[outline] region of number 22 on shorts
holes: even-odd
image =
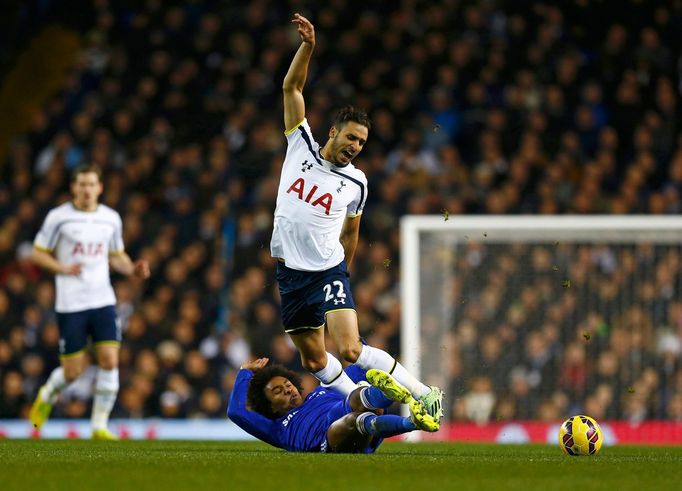
[[[336,280],[331,283],[326,284],[323,288],[325,292],[325,303],[333,299],[335,305],[345,304],[346,294],[344,291],[344,286],[342,282],[338,280]],[[336,288],[336,293],[331,292],[335,286]]]

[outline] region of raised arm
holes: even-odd
[[[292,22],[296,24],[301,38],[302,42],[293,59],[284,80],[283,85],[284,117],[285,133],[294,128],[305,118],[305,105],[302,92],[307,76],[308,67],[315,44],[315,36],[314,27],[309,20],[297,13],[296,13]]]
[[[283,447],[283,444],[277,438],[277,433],[275,423],[271,420],[260,414],[248,409],[247,404],[248,387],[250,382],[253,377],[254,372],[264,367],[267,363],[267,358],[260,359],[246,363],[240,368],[235,381],[228,405],[227,411],[227,415],[235,424],[248,433],[265,442],[277,447]]]

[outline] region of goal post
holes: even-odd
[[[482,336],[487,330],[497,333],[494,320],[481,327],[477,320],[467,319],[463,311],[498,310],[489,315],[501,325],[507,322],[506,313],[512,316],[522,290],[527,297],[533,297],[533,289],[543,297],[536,312],[531,312],[533,321],[521,327],[533,333],[543,328],[544,308],[552,308],[553,315],[564,298],[580,303],[570,318],[561,320],[563,331],[592,325],[588,315],[600,316],[606,324],[625,325],[633,304],[637,306],[639,315],[652,317],[641,321],[659,333],[665,312],[658,312],[655,320],[645,301],[640,301],[641,289],[650,284],[655,288],[668,271],[674,294],[668,300],[674,303],[682,290],[682,218],[675,216],[632,215],[628,216],[523,216],[406,215],[400,221],[401,362],[410,372],[428,384],[441,385],[448,392],[448,364],[465,350],[457,330],[461,323],[480,329],[474,336]],[[486,290],[486,284],[492,277],[506,282],[513,278],[513,287],[502,287],[497,291]],[[611,301],[602,301],[602,293],[622,281],[625,273],[628,284],[613,295]],[[502,382],[521,363],[496,367]],[[508,347],[518,351],[517,358],[523,358],[525,338],[518,338],[518,345]],[[647,347],[652,356],[657,356],[656,336]],[[606,340],[587,349],[597,352],[609,344]],[[631,262],[643,254],[652,254],[651,261]],[[552,354],[556,366],[562,362],[564,352]],[[574,333],[562,332],[561,337],[572,343]],[[629,383],[635,383],[639,372],[633,367]],[[445,407],[447,421],[452,417],[452,407]],[[467,373],[477,375],[476,367],[467,367]],[[495,300],[495,307],[486,304],[489,297]],[[496,273],[498,267],[515,272]],[[491,367],[486,367],[486,374],[491,374]],[[463,353],[470,359],[475,355]],[[589,264],[594,259],[596,266]]]

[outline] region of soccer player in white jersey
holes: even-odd
[[[31,409],[29,419],[38,430],[45,423],[60,391],[85,371],[85,353],[88,337],[92,338],[98,367],[96,379],[91,419],[92,439],[109,440],[119,439],[107,428],[108,418],[116,399],[119,387],[118,360],[121,332],[114,309],[116,300],[110,279],[110,267],[121,274],[147,278],[150,274],[148,262],[141,260],[134,263],[124,251],[121,217],[115,210],[97,202],[102,191],[101,172],[96,166],[86,165],[75,169],[71,182],[73,200],[55,208],[50,211],[35,239],[32,259],[38,265],[55,274],[56,290],[56,310],[60,336],[59,350],[61,366],[55,369],[41,388]]]
[[[296,13],[292,22],[297,26],[302,42],[295,55],[283,82],[284,121],[288,146],[280,177],[270,254],[278,260],[277,277],[281,299],[281,313],[284,327],[299,350],[303,366],[324,385],[349,395],[356,387],[344,371],[339,360],[326,351],[324,340],[325,324],[342,358],[365,370],[374,368],[386,371],[411,392],[414,398],[422,402],[435,421],[439,423],[442,416],[442,390],[421,383],[390,355],[379,349],[364,344],[359,336],[358,321],[351,292],[347,268],[352,262],[358,239],[360,220],[367,197],[367,181],[364,173],[351,163],[366,143],[371,124],[366,114],[349,106],[341,110],[336,116],[324,147],[315,142],[305,116],[305,105],[302,91],[306,80],[308,67],[315,44],[315,32],[311,21]]]

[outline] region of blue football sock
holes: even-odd
[[[384,393],[379,389],[375,387],[370,387],[362,388],[361,396],[361,400],[364,405],[370,409],[377,409],[381,408],[383,409],[387,408],[393,404],[393,401],[384,395]]]
[[[417,428],[412,421],[408,418],[396,415],[384,415],[378,416],[374,415],[370,415],[363,420],[363,422],[365,431],[370,435],[382,438],[386,438],[415,430]]]

